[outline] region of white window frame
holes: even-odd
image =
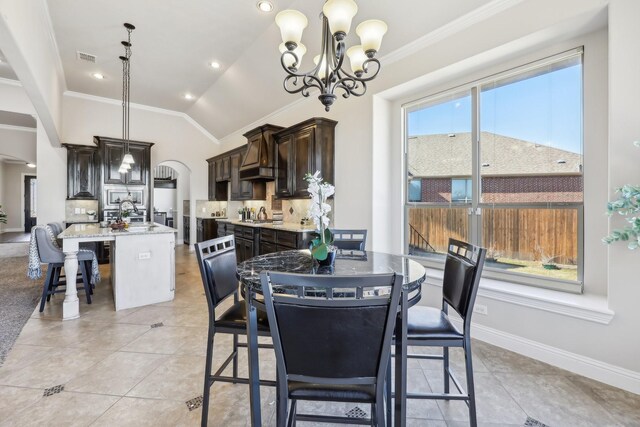
[[[471,242],[480,242],[482,233],[482,208],[570,208],[577,209],[578,225],[578,259],[577,264],[578,276],[576,281],[566,280],[513,272],[506,273],[500,269],[492,268],[486,265],[483,271],[483,277],[548,289],[581,294],[584,290],[584,197],[582,203],[496,204],[480,203],[481,177],[479,161],[480,119],[479,120],[480,90],[481,86],[495,80],[518,75],[558,62],[580,56],[584,74],[583,46],[573,49],[467,83],[406,103],[402,105],[402,136],[404,145],[403,170],[405,174],[408,170],[408,114],[423,108],[428,104],[434,104],[453,95],[470,91],[472,104],[472,154],[472,177],[477,177],[472,192],[472,201],[468,203],[451,201],[451,204],[420,202],[409,202],[408,197],[408,180],[404,178],[404,214],[403,223],[404,233],[403,248],[405,255],[416,260],[429,267],[440,269],[444,267],[444,255],[422,256],[409,255],[409,208],[427,208],[446,207],[455,208],[468,207],[469,215],[469,237]],[[584,114],[584,76],[583,74],[581,97],[581,121]]]

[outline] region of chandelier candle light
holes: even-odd
[[[118,58],[122,61],[123,69],[123,84],[122,103],[123,111],[122,115],[123,119],[122,124],[122,138],[125,142],[126,153],[123,158],[119,170],[120,175],[128,173],[131,168],[131,164],[135,163],[134,159],[130,152],[129,141],[130,143],[129,128],[130,106],[130,74],[131,42],[131,34],[135,27],[131,24],[125,22],[124,27],[126,28],[128,36],[127,41],[122,41],[121,43],[125,48],[125,55]]]
[[[380,71],[380,62],[374,57],[380,48],[382,39],[387,30],[387,25],[381,20],[367,20],[357,25],[356,32],[362,43],[345,50],[345,39],[350,29],[352,20],[358,9],[354,0],[327,0],[321,12],[322,26],[322,36],[321,53],[314,58],[315,67],[307,73],[298,73],[303,56],[307,50],[301,42],[303,30],[307,27],[308,21],[305,15],[295,10],[284,10],[276,16],[275,21],[280,29],[283,43],[279,47],[281,54],[281,64],[287,74],[284,80],[284,89],[291,94],[300,92],[307,98],[311,89],[316,88],[320,91],[319,99],[328,111],[336,98],[335,89],[341,89],[343,98],[347,98],[351,95],[360,96],[366,94],[366,82],[373,80]],[[345,55],[349,57],[351,73],[343,68]]]

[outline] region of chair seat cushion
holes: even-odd
[[[229,308],[214,322],[215,327],[233,328],[246,330],[247,317],[246,314],[246,302],[243,300],[237,303],[236,303]],[[258,330],[264,332],[269,332],[269,325],[266,311],[257,310],[257,322]]]
[[[408,310],[407,335],[408,340],[459,340],[463,338],[463,334],[451,323],[447,315],[439,309],[430,307],[419,306],[415,306]]]
[[[288,385],[290,398],[304,400],[351,402],[375,402],[375,385],[337,385],[315,384],[302,382],[290,381]]]

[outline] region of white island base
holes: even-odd
[[[173,300],[175,291],[175,229],[156,224],[143,224],[131,226],[128,231],[114,231],[94,225],[76,224],[69,227],[57,237],[63,239],[63,251],[65,255],[64,269],[67,277],[75,277],[78,269],[77,254],[80,242],[111,241],[111,280],[116,310],[120,310]],[[71,281],[67,284],[63,306],[63,321],[79,317],[79,301],[75,282]]]
[[[111,272],[115,307],[116,311],[136,307],[173,300],[175,288],[175,238],[173,234],[149,234],[131,235],[117,239],[112,243]]]

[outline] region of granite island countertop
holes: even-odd
[[[109,227],[103,228],[96,224],[72,224],[56,237],[63,239],[68,238],[114,238],[118,236],[153,234],[177,233],[176,229],[155,223],[134,223],[126,230],[113,230]]]
[[[220,219],[220,222],[228,223],[234,225],[250,227],[257,228],[265,228],[269,229],[280,230],[302,233],[307,232],[311,232],[316,230],[315,225],[305,226],[301,225],[297,223],[284,223],[281,225],[275,225],[269,222],[265,223],[259,223],[243,222],[240,220],[224,219]]]

